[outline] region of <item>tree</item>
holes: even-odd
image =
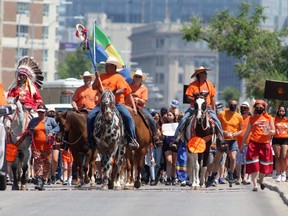
[[[88,52],[89,51],[84,52],[81,48],[78,48],[75,53],[69,53],[66,58],[64,62],[59,64],[58,67],[58,75],[60,79],[63,79],[71,77],[79,79],[81,74],[82,75],[84,71],[89,71],[93,73],[93,68],[91,60],[89,56],[87,56]]]
[[[226,104],[229,104],[229,101],[233,99],[234,100],[239,101],[240,96],[241,94],[239,90],[233,87],[227,87],[223,90],[222,99],[224,100]]]
[[[275,80],[285,80],[288,74],[288,61],[287,63],[288,51],[287,46],[283,46],[283,41],[288,32],[287,29],[278,32],[262,28],[260,26],[267,18],[264,14],[264,8],[260,5],[252,5],[249,3],[243,1],[239,7],[239,15],[233,15],[227,10],[218,13],[216,16],[212,17],[209,24],[205,25],[200,18],[194,16],[191,18],[191,22],[183,25],[181,31],[185,40],[195,42],[201,40],[208,42],[210,48],[219,52],[226,52],[228,55],[236,58],[236,62],[235,69],[241,79],[245,79],[246,83],[247,93],[248,97],[263,98],[265,82],[266,79]]]

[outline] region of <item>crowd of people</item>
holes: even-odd
[[[190,78],[196,78],[189,85],[185,93],[190,105],[186,113],[179,110],[179,101],[175,99],[171,101],[170,105],[159,110],[149,109],[146,105],[148,98],[148,89],[144,84],[145,76],[140,69],[133,73],[133,81],[129,85],[117,71],[121,66],[115,57],[108,57],[105,66],[106,73],[100,75],[97,71],[94,75],[87,71],[81,76],[85,84],[78,88],[73,96],[72,106],[76,110],[85,109],[89,111],[87,122],[88,136],[87,149],[95,148],[92,137],[92,130],[95,117],[100,111],[99,103],[101,92],[105,90],[110,90],[115,94],[116,107],[123,119],[125,127],[129,135],[127,148],[135,149],[139,147],[135,133],[135,126],[132,116],[137,115],[136,106],[140,107],[150,123],[152,134],[152,142],[145,157],[142,182],[154,186],[160,182],[168,186],[172,185],[191,186],[192,177],[188,154],[190,153],[184,142],[182,134],[187,122],[195,111],[195,94],[205,95],[207,110],[215,125],[217,139],[210,147],[207,169],[205,176],[206,187],[233,182],[237,184],[253,184],[253,191],[258,191],[258,181],[261,189],[265,188],[263,181],[264,177],[272,173],[274,164],[276,182],[286,181],[287,166],[288,134],[288,120],[286,116],[287,107],[280,105],[275,116],[268,114],[268,107],[266,102],[262,100],[255,100],[252,105],[245,101],[239,105],[237,100],[231,99],[224,110],[217,109],[215,100],[216,90],[212,83],[207,80],[207,73],[210,69],[202,66],[196,69]],[[68,146],[63,147],[62,140],[57,140],[57,133],[61,130],[55,119],[56,115],[55,109],[47,109],[43,102],[37,86],[30,80],[29,69],[18,67],[17,81],[9,88],[8,97],[19,97],[20,102],[31,111],[37,112],[37,117],[32,118],[27,127],[27,134],[31,139],[33,168],[29,175],[35,179],[36,189],[43,190],[45,182],[54,184],[59,179],[63,185],[71,184],[73,158]],[[97,172],[101,177],[100,163],[98,159]],[[133,111],[131,115],[126,106],[132,107]]]

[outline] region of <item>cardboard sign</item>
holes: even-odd
[[[266,80],[265,84],[264,97],[266,99],[275,99],[284,100],[288,100],[288,82],[278,81]]]
[[[178,123],[164,123],[166,124],[162,124],[162,132],[164,136],[174,136],[176,129],[178,125]]]

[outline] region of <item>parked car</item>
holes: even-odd
[[[0,106],[0,190],[4,190],[6,189],[7,179],[6,173],[7,171],[6,152],[6,134],[5,127],[3,121],[3,116],[8,115],[12,113],[12,108],[9,106]]]

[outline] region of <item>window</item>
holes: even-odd
[[[155,83],[158,84],[164,84],[164,80],[165,82],[164,78],[165,79],[164,73],[156,73],[156,78]]]
[[[43,28],[43,35],[42,33],[43,39],[48,39],[49,31],[49,27],[45,26]]]
[[[30,7],[29,3],[22,2],[18,2],[17,5],[17,14],[27,14],[28,16],[29,12],[29,7]]]
[[[16,37],[26,37],[28,36],[29,26],[27,25],[17,25],[17,28]]]
[[[156,48],[164,48],[164,39],[163,38],[160,38],[156,39]]]
[[[19,48],[19,56],[21,57],[28,56],[28,49],[26,48]]]
[[[164,66],[165,63],[164,56],[156,56],[156,66]]]
[[[43,61],[47,62],[48,58],[48,51],[49,50],[45,49],[41,51],[43,52],[42,53],[43,57],[42,55],[42,61]]]
[[[43,7],[43,16],[48,16],[49,14],[49,5],[48,4],[44,4]]]
[[[183,74],[178,74],[178,83],[183,84],[184,83],[183,78]]]

